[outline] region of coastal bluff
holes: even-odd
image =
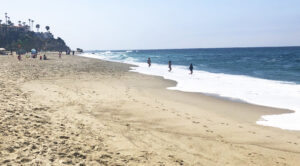
[[[27,25],[23,26],[22,25],[16,26],[12,24],[0,24],[0,48],[4,48],[8,51],[17,51],[28,52],[32,49],[34,48],[40,51],[42,50],[45,51],[63,51],[70,50],[70,49],[62,38],[59,37],[55,38],[53,34],[49,31],[45,32],[38,32],[31,31]]]

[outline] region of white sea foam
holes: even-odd
[[[109,51],[105,51],[104,54],[111,54],[113,52]]]
[[[193,75],[190,75],[187,67],[181,66],[173,66],[172,72],[168,72],[168,67],[165,65],[154,64],[149,68],[146,63],[138,63],[131,59],[131,61],[126,61],[129,59],[121,61],[121,62],[133,64],[139,67],[132,67],[132,71],[150,75],[162,76],[166,79],[174,80],[178,84],[174,87],[169,87],[170,90],[177,90],[189,92],[197,92],[213,94],[234,99],[239,99],[249,103],[260,105],[293,110],[295,113],[284,114],[280,115],[270,115],[262,116],[260,120],[257,121],[257,124],[291,130],[300,130],[300,85],[287,82],[276,81],[263,79],[240,75],[234,75],[218,73],[212,73],[203,71],[195,70]],[[110,60],[110,58],[106,56],[90,54],[85,54],[82,56],[93,58],[108,60]],[[118,61],[117,59],[112,61]]]

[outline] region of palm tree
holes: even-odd
[[[34,20],[31,20],[32,24],[32,30],[34,30],[34,24],[33,26]]]
[[[9,16],[8,19],[7,24],[9,25],[13,24],[12,23]]]
[[[18,21],[20,27],[21,25],[22,27],[21,22],[22,21]]]
[[[31,30],[31,25],[30,27],[31,23],[30,25],[31,19],[28,19],[29,23],[28,26],[29,24],[29,30]]]
[[[21,23],[23,24],[24,27],[26,24],[26,22]]]
[[[48,32],[49,32],[50,28],[51,27],[47,26],[45,27]]]
[[[0,20],[0,25],[2,21],[3,20]]]
[[[39,32],[40,25],[38,24],[36,24],[37,32]]]
[[[5,13],[6,23],[7,25],[8,21],[7,23],[7,17],[8,19],[7,13]]]

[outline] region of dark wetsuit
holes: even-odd
[[[191,72],[190,74],[193,74],[193,63],[192,65],[191,63],[189,68]]]
[[[151,65],[151,59],[149,57],[147,61],[149,68]]]

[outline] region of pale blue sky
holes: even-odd
[[[300,0],[184,0],[46,0],[0,0],[0,19],[4,20],[4,13],[7,12],[13,21],[23,20],[27,22],[28,18],[32,18],[35,22],[41,24],[44,30],[45,25],[49,25],[54,34],[63,38],[73,49],[79,47],[85,49],[101,49],[105,50],[116,49],[192,48],[221,47],[273,46],[291,46],[300,45]]]

